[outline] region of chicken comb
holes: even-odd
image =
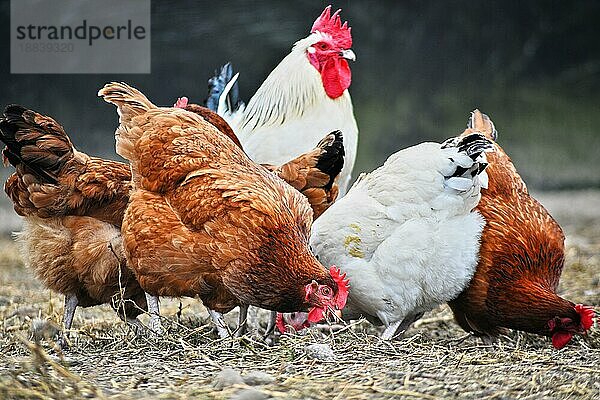
[[[311,33],[318,31],[321,33],[330,35],[334,41],[338,44],[338,46],[344,49],[349,49],[352,45],[351,29],[346,20],[342,25],[340,15],[341,9],[339,9],[331,16],[331,4],[324,9],[324,10],[320,16],[315,21],[311,29]]]
[[[340,269],[335,266],[331,266],[329,271],[331,276],[338,286],[338,292],[335,299],[336,305],[339,310],[343,309],[346,304],[347,299],[348,295],[349,285],[349,279],[346,278],[346,273],[342,273],[341,269]]]
[[[580,304],[575,305],[575,309],[580,316],[582,325],[586,331],[592,327],[593,323],[593,319],[596,313],[592,307]]]
[[[187,107],[188,103],[188,98],[184,96],[185,97],[180,97],[172,107],[185,109]]]

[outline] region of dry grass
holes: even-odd
[[[30,330],[34,317],[59,322],[63,299],[45,290],[23,267],[12,242],[5,238],[0,245],[0,398],[107,398],[111,399],[150,398],[178,399],[183,398],[310,398],[355,399],[386,398],[445,398],[459,396],[466,398],[600,398],[600,335],[598,327],[586,338],[577,338],[562,351],[553,350],[548,339],[515,332],[492,345],[486,345],[461,331],[454,322],[447,307],[441,307],[428,314],[411,329],[404,340],[391,343],[379,340],[374,329],[365,320],[352,324],[341,332],[325,334],[313,331],[301,336],[284,336],[274,345],[267,345],[254,334],[242,340],[217,340],[201,304],[194,299],[185,299],[179,318],[179,302],[165,300],[163,306],[168,333],[163,337],[136,337],[114,314],[108,306],[78,310],[74,324],[74,342],[71,350],[62,355],[49,339],[36,343],[31,337]],[[596,221],[585,220],[569,226],[568,257],[561,285],[561,293],[572,300],[598,306],[600,302],[600,229]],[[275,380],[250,390],[248,385],[238,384],[220,389],[215,388],[215,378],[223,368],[234,368],[244,375],[255,370],[268,372]],[[303,350],[311,343],[326,343],[334,350],[335,360],[327,362],[310,359]],[[253,324],[264,323],[264,313],[252,317]]]

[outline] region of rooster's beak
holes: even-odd
[[[356,60],[356,56],[354,52],[350,49],[346,49],[348,50],[343,50],[340,52],[340,56],[348,60],[354,61]]]

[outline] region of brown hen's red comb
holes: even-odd
[[[579,304],[575,305],[575,309],[581,318],[581,323],[585,330],[589,330],[593,324],[593,319],[595,315],[595,311],[592,307]]]
[[[330,274],[338,286],[338,292],[336,296],[335,301],[336,305],[339,310],[343,309],[346,304],[347,299],[348,295],[349,285],[349,279],[346,278],[346,273],[342,273],[340,269],[335,266],[330,266]]]
[[[185,97],[178,98],[177,102],[175,103],[173,107],[185,109],[187,107],[188,103],[188,98],[184,96]]]
[[[339,9],[331,16],[331,4],[324,9],[324,10],[320,16],[315,21],[311,29],[311,33],[318,31],[322,33],[330,35],[334,41],[338,44],[338,46],[344,49],[349,49],[352,45],[351,29],[348,25],[347,21],[342,24],[339,14],[341,10]]]

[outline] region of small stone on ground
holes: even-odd
[[[335,355],[333,351],[329,345],[325,344],[312,344],[305,347],[305,352],[309,358],[311,358],[323,361],[332,361],[335,359]]]

